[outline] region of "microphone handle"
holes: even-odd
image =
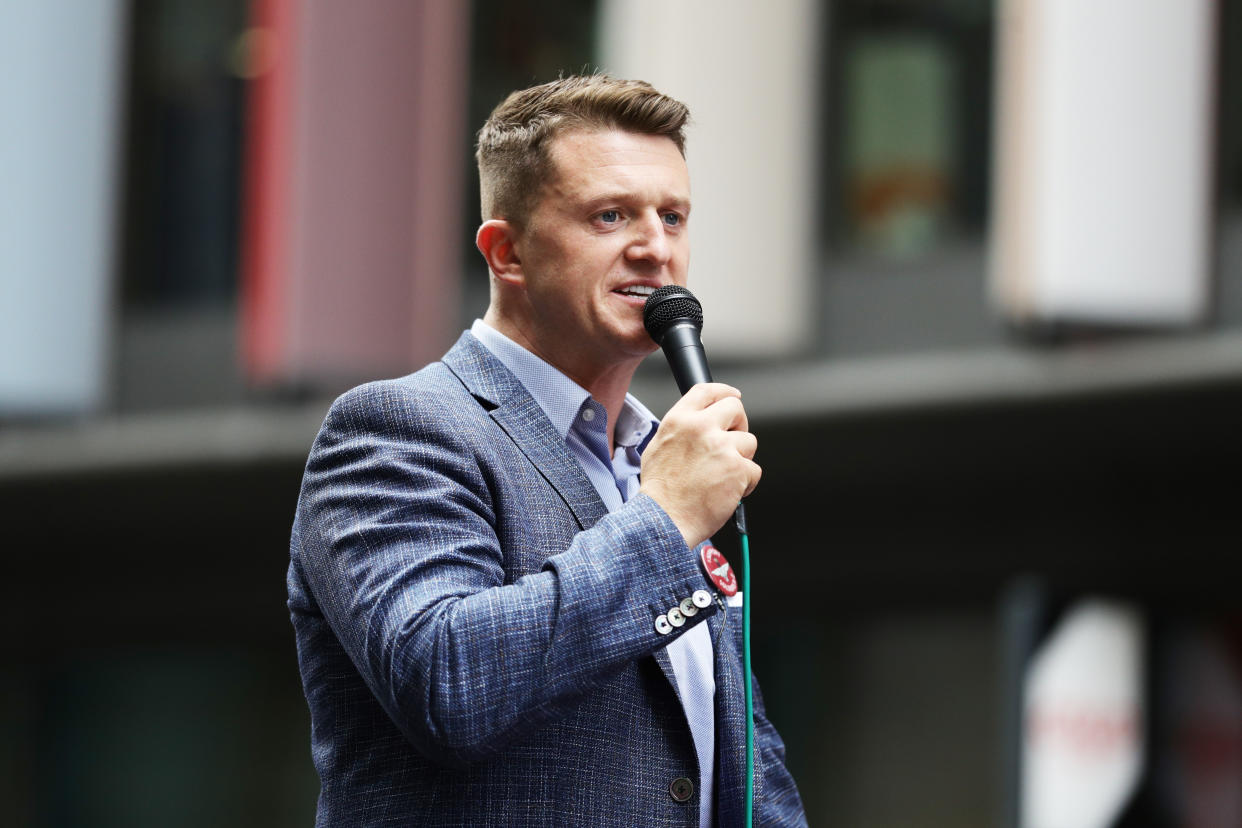
[[[684,395],[694,384],[712,382],[710,371],[700,337],[699,329],[688,320],[683,323],[676,323],[665,332],[661,340],[661,345],[680,391]]]

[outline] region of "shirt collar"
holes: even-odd
[[[616,445],[634,449],[641,453],[653,437],[660,421],[636,398],[627,393],[625,403],[619,415],[615,436]]]
[[[588,392],[552,365],[514,341],[480,319],[475,319],[470,331],[524,386],[545,413],[562,438],[567,437],[576,417],[590,398]],[[640,452],[654,435],[658,420],[637,398],[627,393],[615,432],[617,445],[636,447]]]

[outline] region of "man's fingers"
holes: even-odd
[[[674,407],[685,406],[693,410],[703,410],[719,400],[730,397],[740,397],[741,393],[737,388],[721,383],[702,383],[692,386]]]
[[[748,420],[743,406],[740,400],[741,393],[737,388],[721,383],[702,383],[694,386],[670,409],[666,419],[675,417],[679,414],[701,411],[708,413],[716,426],[727,431],[748,430]]]
[[[757,450],[757,438],[751,433],[744,431],[729,432],[738,453],[743,457],[749,460],[753,458]]]
[[[752,461],[747,460],[748,466],[748,484],[743,496],[749,496],[757,486],[762,475],[762,470],[760,466]]]
[[[716,426],[726,431],[748,431],[748,419],[743,405],[739,397],[723,397],[706,408],[705,412]]]

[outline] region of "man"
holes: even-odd
[[[687,281],[690,191],[683,151],[686,108],[642,82],[575,76],[513,94],[494,111],[478,137],[484,218],[476,240],[491,272],[491,307],[441,360],[410,376],[355,388],[333,404],[308,460],[291,543],[289,601],[312,722],[313,755],[322,781],[318,824],[733,826],[744,822],[745,722],[740,595],[723,595],[701,563],[699,551],[761,477],[739,392],[721,383],[695,386],[659,423],[627,390],[636,367],[655,347],[643,328],[642,307],[651,289]],[[801,802],[784,764],[784,748],[756,696],[755,824],[804,825]]]

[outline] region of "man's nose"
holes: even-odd
[[[667,264],[672,254],[672,245],[662,218],[658,213],[643,214],[642,219],[632,223],[633,237],[627,251],[627,257],[633,261],[647,261],[659,266]]]

